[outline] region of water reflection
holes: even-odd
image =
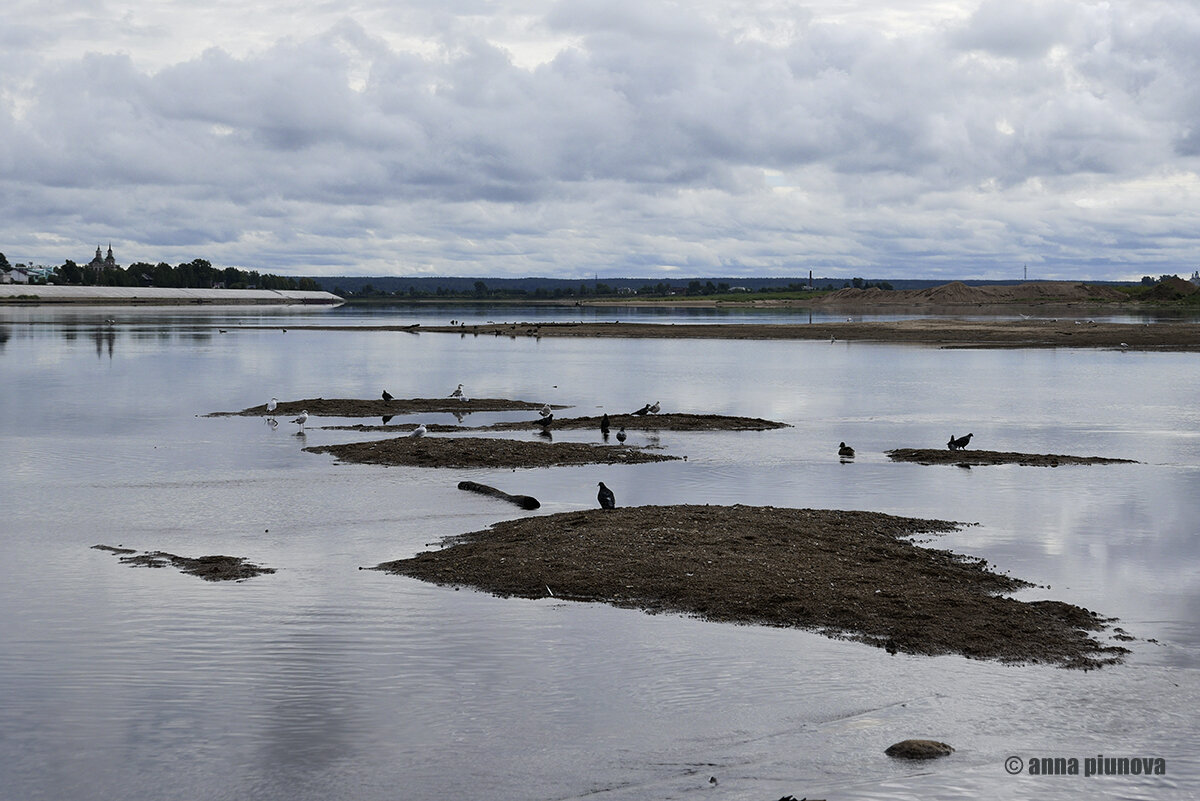
[[[983,797],[1012,791],[1001,762],[1016,747],[1046,740],[1065,752],[1100,753],[1127,743],[1196,752],[1200,731],[1190,713],[1200,695],[1200,543],[1193,523],[1200,515],[1200,376],[1194,355],[1076,351],[964,351],[808,342],[591,341],[341,334],[279,329],[317,319],[441,321],[447,310],[267,313],[261,310],[54,312],[0,310],[0,386],[12,414],[0,417],[0,698],[0,769],[11,797],[129,798],[232,797],[252,786],[256,798],[467,797],[576,797],[602,789],[615,798],[682,797],[701,768],[747,798],[800,797],[818,783],[830,797]],[[1131,666],[1083,675],[946,658],[905,657],[801,632],[727,626],[593,605],[494,598],[358,569],[427,549],[441,537],[476,530],[521,513],[456,489],[463,478],[538,497],[546,513],[594,508],[598,480],[613,488],[620,504],[709,503],[864,509],[977,523],[934,541],[1037,583],[1026,596],[1064,599],[1115,617],[1137,638]],[[551,402],[556,417],[626,413],[660,397],[663,410],[760,416],[790,424],[769,432],[628,431],[628,443],[689,457],[687,462],[506,471],[445,471],[340,464],[303,446],[381,437],[252,417],[206,418],[208,412],[308,397],[376,397],[384,385],[405,397],[441,397],[461,380],[477,395]],[[1139,464],[1081,468],[937,467],[890,463],[884,452],[892,447],[943,447],[950,431],[975,433],[970,447],[1136,458]],[[273,575],[222,587],[170,571],[133,570],[89,548],[99,541],[184,554],[230,553],[279,568]],[[877,757],[893,731],[931,732],[961,747],[954,763],[904,772]],[[405,422],[530,420],[530,413],[406,415]],[[553,441],[609,442],[609,432],[556,430],[544,432]],[[1037,787],[1041,798],[1072,799],[1079,788],[1061,783]],[[461,308],[449,320],[533,313]],[[1200,771],[1181,757],[1174,781],[1194,784]],[[249,320],[274,322],[274,331],[237,331]],[[646,316],[681,320],[693,313],[653,310]],[[856,448],[853,462],[838,458],[842,439]],[[1160,789],[1121,786],[1131,798]]]

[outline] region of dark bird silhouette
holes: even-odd
[[[382,399],[386,402],[391,402],[394,398],[386,389],[382,393]]]
[[[602,509],[615,509],[615,497],[613,493],[603,482],[598,482],[599,489],[597,497]]]
[[[607,435],[609,433],[610,425],[609,417],[606,412],[602,417],[600,423],[600,429],[602,433]]]
[[[972,432],[960,438],[956,438],[952,435],[947,444],[948,449],[953,451],[954,450],[965,449],[973,436]]]
[[[552,422],[554,418],[553,414],[545,416],[535,421],[543,430],[548,429]]]
[[[853,458],[855,454],[855,450],[844,442],[840,442],[838,453],[840,457],[847,458]]]
[[[641,408],[631,413],[635,415],[643,416],[649,413],[651,408],[651,404],[646,404]]]
[[[627,436],[625,430],[623,425],[617,433],[616,438],[622,443],[626,441]]]

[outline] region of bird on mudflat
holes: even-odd
[[[546,429],[550,426],[554,419],[553,414],[549,414],[540,418],[540,419],[534,422],[540,426],[544,429]]]
[[[455,390],[451,393],[449,397],[454,398],[465,401],[466,398],[463,392],[463,386],[460,382]]]
[[[616,438],[621,442],[625,442],[627,437],[624,427],[623,425],[617,433]]]
[[[649,406],[648,411],[651,414],[658,414],[660,410],[660,405],[659,401],[655,401],[652,405]]]
[[[307,410],[303,410],[298,417],[294,418],[291,422],[298,424],[300,426],[300,430],[303,430],[306,422],[309,416]]]
[[[598,482],[599,489],[597,497],[601,508],[606,509],[615,509],[615,497],[613,493],[603,482]]]
[[[610,427],[610,422],[609,417],[606,412],[602,417],[600,423],[600,429],[603,434],[608,435]]]
[[[539,413],[543,418],[552,416],[552,411],[551,407],[546,403],[539,411]]]
[[[965,449],[973,436],[972,432],[962,437],[956,438],[952,435],[947,444],[948,450],[954,450]]]
[[[650,410],[651,406],[650,404],[646,404],[638,410],[632,412],[632,414],[642,416],[646,415]]]
[[[853,448],[849,446],[844,442],[840,442],[838,453],[840,457],[847,458],[852,458],[855,456],[855,452]]]
[[[421,424],[408,435],[411,438],[420,438],[425,436],[427,432],[427,427],[423,424]]]
[[[392,396],[386,389],[382,393],[382,399],[386,402],[391,402],[394,398],[393,394]]]
[[[274,417],[274,413],[277,407],[278,403],[278,398],[272,397],[270,401],[266,405],[266,411],[269,417]]]

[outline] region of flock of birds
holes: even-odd
[[[598,501],[602,509],[616,509],[615,494],[603,482],[599,482]],[[542,427],[543,433],[547,432],[554,418],[553,411],[549,404],[544,404],[539,410],[539,420],[534,421]],[[967,448],[974,433],[969,433],[961,437],[951,436],[947,444],[948,449],[953,451]],[[660,413],[660,401],[656,401],[652,404],[648,403],[630,414],[640,416]],[[854,459],[855,449],[843,441],[839,443],[838,456],[843,460]],[[608,414],[604,412],[600,421],[600,430],[606,441],[612,425]],[[275,424],[274,413],[278,406],[278,399],[273,396],[266,405],[269,423]],[[426,425],[420,423],[408,436],[412,438],[423,438],[428,432]],[[309,416],[306,409],[290,422],[299,425],[301,433]],[[449,396],[463,401],[467,400],[461,382]],[[628,438],[623,424],[615,435],[619,442],[624,443]],[[385,389],[382,393],[382,399],[386,402],[394,401],[394,396]]]

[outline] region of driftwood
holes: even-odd
[[[511,495],[495,488],[485,485],[470,481],[463,481],[458,484],[459,489],[471,491],[495,497],[515,504],[523,509],[531,510],[540,508],[540,502],[531,496],[523,495]]]

